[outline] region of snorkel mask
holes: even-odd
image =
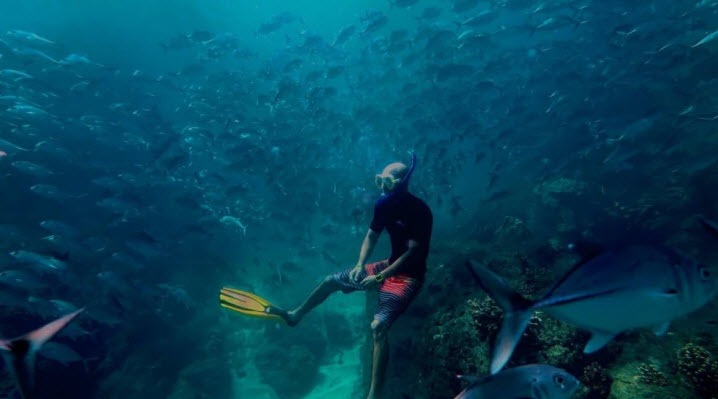
[[[415,168],[416,160],[416,155],[412,153],[409,169],[404,177],[400,178],[396,178],[390,174],[379,174],[375,176],[375,182],[378,188],[382,189],[382,194],[380,199],[387,199],[399,193],[407,191],[410,178]]]

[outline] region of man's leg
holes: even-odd
[[[371,380],[370,390],[368,395],[368,399],[375,399],[381,390],[385,373],[388,357],[389,346],[387,334],[388,330],[384,323],[377,319],[374,319],[371,325],[374,343]]]
[[[330,294],[341,289],[339,283],[335,280],[334,276],[330,275],[325,278],[322,282],[309,296],[304,303],[294,310],[287,312],[287,321],[288,325],[293,326],[297,324],[307,313],[327,299]]]

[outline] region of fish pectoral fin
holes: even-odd
[[[666,322],[662,324],[657,326],[653,329],[653,331],[656,336],[661,336],[665,335],[668,330],[670,326],[670,322]]]
[[[544,387],[534,379],[531,383],[531,397],[527,399],[550,399],[550,395],[546,392]],[[522,399],[523,397],[521,398],[515,398],[518,399]]]
[[[618,334],[612,332],[600,331],[592,331],[592,335],[590,339],[586,345],[584,349],[584,353],[587,354],[592,353],[602,348]]]

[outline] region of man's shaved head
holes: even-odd
[[[408,172],[409,168],[404,164],[400,162],[396,162],[386,166],[382,172],[382,175],[387,176],[391,176],[397,179],[403,179]]]

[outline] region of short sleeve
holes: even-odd
[[[385,213],[383,209],[380,204],[376,204],[374,208],[374,214],[370,226],[371,230],[377,233],[381,233],[385,226]]]

